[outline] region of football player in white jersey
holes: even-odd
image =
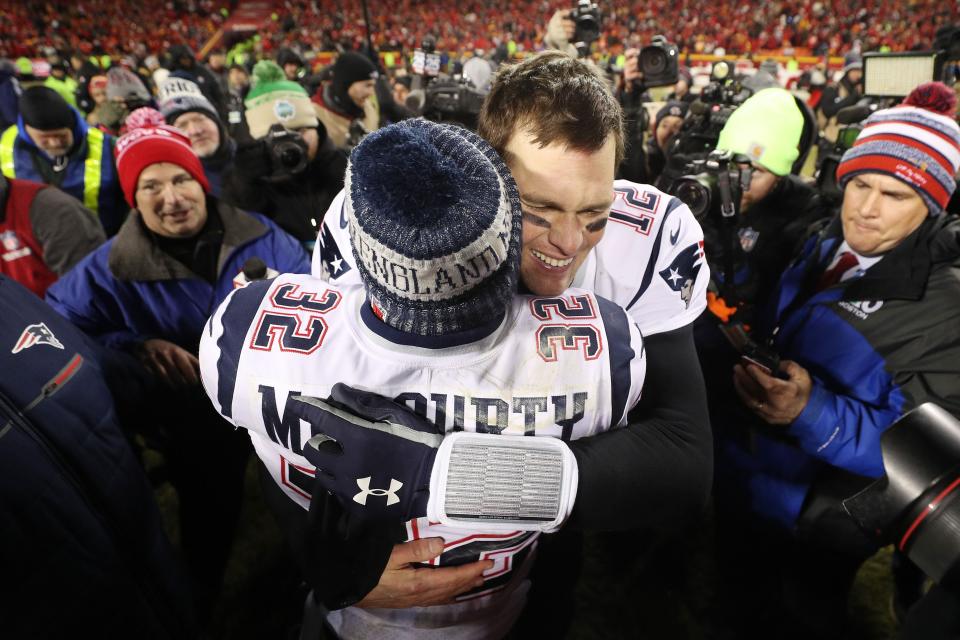
[[[584,530],[619,530],[669,527],[698,514],[706,502],[712,477],[712,443],[702,377],[693,341],[692,322],[705,308],[709,270],[703,257],[701,228],[685,204],[651,186],[613,179],[623,152],[623,115],[603,80],[590,65],[555,52],[543,52],[500,70],[481,112],[478,132],[501,154],[515,177],[524,211],[521,288],[538,295],[556,295],[570,285],[586,288],[623,306],[643,331],[649,374],[641,410],[633,415],[628,428],[568,444],[579,463],[580,488],[570,523]],[[313,258],[313,273],[336,283],[358,281],[345,222],[342,193],[327,212]],[[417,603],[416,589],[387,573],[371,598],[382,589],[386,595],[404,593],[404,603]],[[442,570],[431,577],[439,582],[444,578]],[[617,491],[619,500],[608,498]]]
[[[237,290],[214,314],[200,344],[203,385],[222,416],[248,430],[260,460],[286,498],[301,507],[304,521],[317,489],[351,494],[344,504],[357,526],[389,528],[390,521],[406,521],[404,539],[443,538],[443,552],[429,562],[434,566],[481,564],[482,578],[452,601],[432,607],[398,608],[345,607],[330,614],[331,626],[343,638],[498,638],[508,633],[524,607],[529,567],[540,531],[553,531],[564,522],[576,498],[576,461],[564,443],[626,425],[628,411],[638,403],[646,369],[640,330],[621,307],[584,289],[568,288],[551,297],[516,295],[521,249],[521,205],[511,174],[495,151],[478,136],[455,127],[411,119],[369,135],[353,152],[347,176],[345,209],[362,286],[338,286],[310,276],[284,275]],[[358,390],[380,393],[412,408],[422,422],[418,431],[404,428],[401,418],[359,420],[342,430],[326,431],[324,417],[345,407],[358,414],[372,407],[356,400]],[[474,483],[476,463],[499,471]],[[358,432],[389,430],[382,441],[367,440]],[[326,575],[320,581],[349,583],[352,577]],[[351,544],[320,537],[306,545]],[[339,382],[354,388],[345,396]],[[406,431],[407,443],[394,437]]]

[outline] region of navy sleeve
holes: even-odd
[[[678,526],[701,513],[706,504],[712,482],[713,450],[704,383],[693,341],[692,327],[684,327],[646,337],[644,343],[647,359],[647,370],[642,400],[634,410],[626,427],[568,443],[580,467],[577,499],[568,525],[585,530],[604,531],[650,528],[660,529]]]

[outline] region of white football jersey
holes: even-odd
[[[668,331],[691,324],[706,308],[706,296],[710,275],[704,256],[702,229],[686,205],[677,198],[650,186],[617,179],[614,184],[615,198],[603,238],[588,255],[575,277],[571,286],[588,290],[612,301],[626,309],[645,336]],[[344,194],[342,190],[326,213],[313,254],[312,274],[336,284],[358,284],[362,281],[356,268],[343,208]]]
[[[417,347],[418,337],[399,333],[375,318],[362,287],[340,287],[306,275],[288,274],[234,291],[213,315],[201,339],[200,360],[203,383],[217,410],[232,423],[249,431],[256,453],[287,496],[307,510],[315,468],[301,455],[312,428],[286,411],[292,397],[299,394],[327,398],[337,382],[397,399],[436,424],[440,433],[458,430],[576,439],[626,424],[627,412],[638,402],[646,369],[641,334],[622,308],[587,291],[571,289],[554,298],[516,296],[499,326],[477,342],[441,348]],[[485,575],[485,584],[449,605],[401,610],[362,610],[350,607],[331,618],[344,637],[363,637],[375,628],[382,637],[405,637],[415,629],[415,637],[472,638],[494,637],[509,629],[522,609],[527,583],[525,578],[538,533],[526,531],[509,532],[451,528],[420,518],[407,523],[408,539],[443,536],[447,547],[432,565],[459,564],[490,558],[496,563]]]

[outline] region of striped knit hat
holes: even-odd
[[[521,212],[518,192],[507,166],[487,142],[465,129],[413,118],[371,133],[353,150],[345,179],[345,208],[354,256],[375,313],[388,325],[410,334],[438,336],[475,328],[501,317],[515,292],[518,280],[521,228]]]
[[[931,215],[942,214],[956,187],[955,177],[960,167],[960,129],[954,119],[956,100],[951,90],[940,82],[919,85],[900,106],[875,112],[866,120],[864,128],[851,149],[844,154],[837,169],[837,180],[842,190],[854,176],[863,173],[879,173],[892,176],[908,184],[923,198]]]

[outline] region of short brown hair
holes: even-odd
[[[517,64],[504,68],[499,72],[479,114],[478,133],[502,155],[513,134],[521,128],[530,132],[541,148],[558,141],[578,151],[595,152],[602,148],[610,135],[614,136],[616,147],[616,163],[620,163],[624,155],[624,127],[622,111],[607,83],[594,66],[558,51],[548,51],[530,57]]]

